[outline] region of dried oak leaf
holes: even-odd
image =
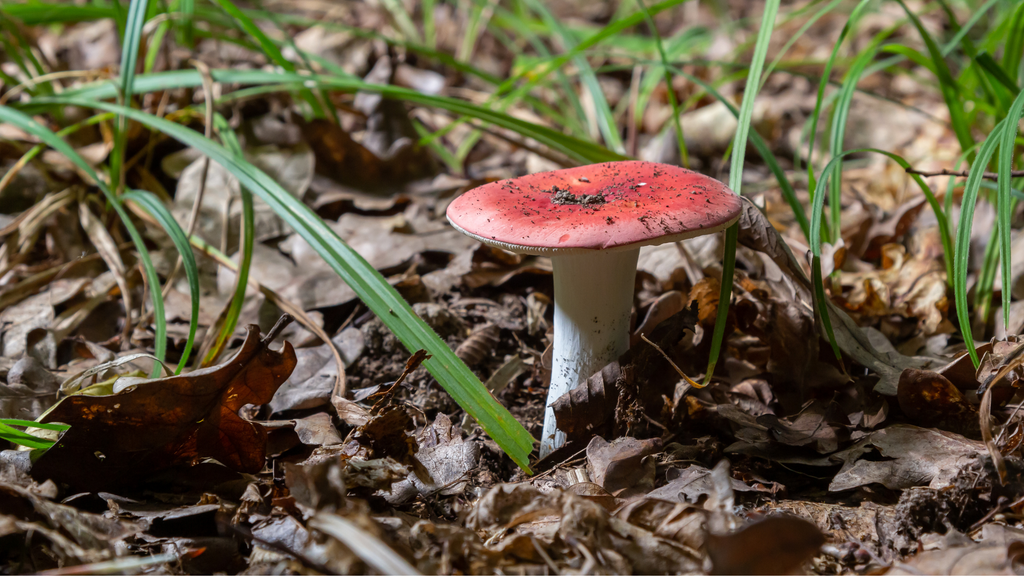
[[[193,464],[204,458],[212,458],[239,472],[257,473],[264,465],[267,433],[262,425],[241,418],[237,411],[247,404],[261,405],[269,402],[278,388],[288,377],[296,365],[296,354],[290,343],[285,342],[280,352],[268,348],[269,340],[260,338],[259,326],[250,325],[245,342],[233,358],[218,366],[197,370],[188,374],[157,379],[134,385],[109,396],[74,395],[66,398],[55,406],[42,421],[66,423],[72,427],[33,464],[32,475],[37,479],[51,479],[83,489],[128,483],[170,466]]]

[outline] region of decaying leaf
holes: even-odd
[[[707,548],[713,567],[712,574],[793,574],[815,555],[821,545],[825,543],[825,537],[814,524],[799,518],[782,515],[769,517],[744,527],[728,535],[708,534]]]
[[[942,375],[932,371],[908,369],[903,372],[900,378],[897,396],[900,407],[911,423],[924,427],[935,427],[973,438],[979,438],[981,433],[979,427],[978,411],[950,381]]]
[[[986,524],[981,531],[981,540],[977,542],[958,532],[949,533],[937,543],[934,549],[928,549],[893,566],[883,574],[889,575],[934,574],[1005,574],[1009,575],[1021,573],[1021,563],[1024,558],[1024,535],[1019,530],[1000,524]]]
[[[826,304],[837,344],[842,351],[863,366],[879,375],[880,379],[874,388],[877,392],[888,395],[895,395],[900,374],[907,368],[925,369],[934,363],[931,359],[906,356],[897,352],[888,339],[875,330],[862,329],[850,316],[829,300]],[[739,223],[740,227],[739,244],[764,254],[785,276],[801,301],[804,315],[812,315],[811,281],[779,233],[756,206],[745,198]]]
[[[873,483],[879,483],[891,489],[902,489],[914,486],[926,485],[936,490],[950,485],[954,478],[966,468],[976,463],[980,455],[987,451],[983,442],[970,440],[952,432],[926,429],[904,424],[894,424],[873,432],[850,448],[832,455],[834,459],[842,461],[844,465],[829,486],[829,491],[841,491]],[[876,449],[885,460],[868,460],[860,457]]]
[[[72,395],[59,403],[43,418],[44,422],[62,422],[71,426],[54,445],[35,462],[31,473],[38,479],[53,479],[82,489],[103,488],[132,482],[169,466],[193,464],[204,458],[212,458],[232,469],[243,472],[258,472],[264,465],[267,433],[260,424],[243,419],[237,412],[246,404],[266,404],[295,367],[295,352],[287,341],[279,353],[268,348],[269,338],[260,339],[259,327],[249,326],[246,340],[233,358],[221,365],[180,375],[133,384],[114,394],[104,396]]]
[[[654,481],[654,461],[646,458],[661,449],[661,438],[644,440],[628,437],[617,438],[610,443],[599,437],[593,437],[587,448],[587,457],[589,473],[594,483],[601,486],[610,493],[614,494],[646,483],[648,491]],[[643,464],[649,462],[649,467]]]
[[[388,500],[394,503],[403,503],[419,494],[428,495],[436,494],[447,495],[459,494],[465,490],[469,473],[478,463],[480,456],[479,444],[464,441],[460,433],[460,428],[453,425],[450,419],[443,414],[439,414],[432,426],[425,428],[418,438],[419,449],[415,457],[427,472],[428,478],[422,479],[411,473],[407,479],[392,486]]]

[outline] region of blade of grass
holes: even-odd
[[[906,6],[903,0],[896,0],[904,10],[924,41],[930,57],[934,64],[942,95],[950,114],[953,130],[960,144],[962,150],[968,150],[974,143],[969,124],[964,114],[963,104],[958,95],[957,81],[953,77],[943,55],[933,37],[929,34],[916,14]]]
[[[1015,86],[1018,82],[1020,75],[1021,62],[1024,57],[1024,2],[1016,6],[1012,15],[1007,21],[1007,36],[1005,40],[1003,55],[1003,68],[1011,78]]]
[[[585,55],[579,54],[572,59],[578,69],[578,73],[594,104],[598,127],[606,145],[616,153],[623,154],[624,148],[618,128],[597,78]],[[540,0],[525,0],[530,6],[558,36],[566,51],[572,51],[577,45],[577,40],[573,35],[547,8]]]
[[[816,179],[812,160],[813,156],[818,123],[825,98],[825,89],[828,84],[840,48],[849,32],[855,28],[857,23],[871,0],[862,0],[851,13],[846,23],[841,31],[838,39],[834,46],[826,63],[819,83],[815,107],[810,119],[809,138],[807,157],[808,161],[807,165],[808,189],[813,191],[816,187]]]
[[[837,7],[843,0],[832,0],[828,4],[819,9],[813,16],[803,23],[799,29],[788,39],[772,61],[765,69],[759,90],[763,89],[766,80],[779,64],[792,46],[800,39],[813,24],[823,16]],[[807,8],[813,7],[813,2],[807,5]],[[838,48],[838,42],[835,47]]]
[[[393,19],[399,32],[409,41],[419,42],[419,33],[409,14],[406,10],[401,0],[381,0],[381,2]]]
[[[275,64],[289,72],[295,72],[295,65],[285,58],[275,42],[270,39],[256,24],[248,14],[240,9],[230,0],[212,0],[226,13],[231,16],[240,28],[248,35],[258,42],[264,54]],[[328,117],[320,103],[310,90],[303,86],[300,90],[300,94],[310,107],[315,117],[320,118]]]
[[[139,49],[148,6],[148,0],[131,0],[128,13],[122,41],[122,49],[120,79],[121,96],[125,106],[131,107],[134,80],[135,76]],[[118,116],[115,142],[110,154],[109,164],[112,189],[116,192],[120,191],[123,181],[123,173],[124,149],[126,145],[128,124],[125,116]]]
[[[124,200],[135,202],[158,221],[174,244],[182,258],[182,263],[185,270],[190,292],[191,308],[188,337],[179,362],[174,374],[180,374],[187,363],[194,344],[198,323],[200,300],[198,267],[191,248],[184,232],[167,209],[155,195],[147,191],[131,190],[121,196]]]
[[[1020,92],[1012,104],[1007,116],[1007,123],[1002,135],[998,160],[998,180],[997,209],[1000,251],[1002,264],[1002,303],[1004,315],[1004,329],[1009,331],[1009,317],[1011,290],[1011,267],[1012,263],[1011,246],[1011,220],[1015,203],[1011,198],[1011,172],[1013,164],[1015,145],[1020,119],[1024,111],[1024,92]]]
[[[92,168],[72,147],[51,131],[23,113],[7,106],[0,106],[0,121],[12,124],[22,130],[39,138],[42,142],[71,160],[75,165],[94,181],[95,185],[102,191],[119,216],[139,254],[153,303],[155,330],[154,352],[156,357],[163,361],[166,351],[166,322],[159,280],[144,241],[117,197]],[[106,111],[116,114],[125,114],[129,110],[121,105]],[[159,374],[159,365],[154,367],[153,378]],[[126,321],[130,321],[130,311],[126,311]],[[92,108],[91,104],[86,104],[85,108]]]
[[[848,71],[841,88],[839,97],[833,109],[829,152],[832,157],[842,154],[849,112],[856,87],[860,80],[865,69],[874,58],[877,52],[878,45],[891,33],[895,32],[895,28],[890,28],[874,36],[871,43],[859,53]],[[842,162],[835,165],[835,169],[830,182],[830,233],[828,237],[830,242],[837,242],[841,237],[841,198]]]
[[[52,446],[55,441],[38,437],[23,431],[18,430],[8,425],[2,420],[0,420],[0,440],[6,441],[33,449],[44,450]]]
[[[177,5],[178,11],[181,16],[178,27],[179,35],[179,43],[183,46],[190,49],[192,48],[194,39],[193,20],[195,16],[195,0],[178,0]]]
[[[254,214],[254,205],[252,193],[246,186],[240,186],[240,192],[242,211],[239,252],[240,259],[236,276],[236,284],[232,299],[227,309],[221,329],[207,354],[201,360],[201,366],[209,366],[214,364],[216,359],[220,355],[237,326],[245,299],[245,293],[249,278],[255,239]],[[226,149],[239,158],[244,158],[243,150],[236,134],[223,116],[216,114],[214,125]]]
[[[729,186],[736,194],[742,195],[742,177],[746,148],[755,99],[766,57],[769,43],[780,4],[780,0],[766,0],[760,28],[758,32],[751,64],[739,112],[738,123],[733,145],[734,152],[731,159]],[[710,357],[704,384],[709,384],[719,357],[723,340],[732,290],[738,234],[738,225],[734,224],[726,231],[724,260],[718,309],[712,338]]]
[[[134,120],[196,149],[228,169],[245,186],[261,197],[267,204],[314,248],[410,351],[425,349],[433,356],[423,364],[459,405],[478,421],[486,433],[522,468],[528,471],[528,456],[533,446],[533,438],[487,391],[481,382],[428,325],[415,314],[410,306],[392,286],[356,252],[352,249],[308,207],[256,167],[231,153],[227,149],[189,129],[165,119],[113,104],[68,98],[61,98],[66,104],[125,114]]]
[[[626,158],[597,144],[577,139],[550,128],[515,118],[510,115],[450,97],[429,95],[401,87],[368,83],[356,78],[336,77],[269,71],[240,71],[211,69],[211,75],[215,82],[246,84],[284,83],[300,85],[309,84],[335,90],[364,91],[380,93],[385,97],[446,110],[505,128],[550,147],[582,163],[594,163],[621,160]],[[201,75],[191,69],[138,76],[134,85],[138,93],[201,85]],[[114,97],[117,93],[109,83],[99,83],[67,91],[60,98],[73,98],[94,101]],[[20,107],[26,110],[40,110],[59,101],[51,97],[41,97]]]
[[[676,98],[672,80],[672,75],[668,63],[668,58],[658,29],[643,0],[636,0],[638,6],[641,10],[655,40],[659,56],[661,60],[667,94],[672,111],[672,118],[680,156],[680,161],[682,166],[689,168],[689,159],[680,118],[680,110]]]
[[[1000,136],[1006,124],[1005,120],[999,123],[982,144],[971,166],[970,174],[965,184],[956,236],[954,267],[954,292],[959,322],[968,352],[975,367],[979,366],[979,360],[973,337],[967,300],[967,278],[970,249],[971,233],[976,202],[984,172],[1000,140]]]

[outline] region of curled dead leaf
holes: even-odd
[[[219,366],[197,370],[189,374],[156,379],[130,386],[119,393],[102,396],[74,395],[63,399],[43,418],[43,422],[60,422],[72,426],[33,464],[32,475],[40,480],[49,478],[83,490],[104,488],[131,483],[169,466],[194,464],[204,458],[212,458],[234,470],[251,473],[259,471],[264,466],[267,434],[263,426],[240,417],[237,412],[247,404],[259,405],[267,403],[296,366],[296,355],[287,341],[280,352],[269,349],[269,339],[261,339],[258,326],[250,325],[246,340],[234,357]]]

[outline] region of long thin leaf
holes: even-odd
[[[815,107],[809,121],[809,140],[807,158],[808,185],[810,190],[814,190],[816,186],[816,177],[814,173],[812,158],[814,151],[814,146],[820,114],[825,100],[825,89],[828,85],[832,70],[840,48],[849,32],[854,29],[862,14],[866,9],[870,0],[862,0],[851,13],[840,33],[839,37],[832,50],[826,64],[819,82]]]
[[[238,324],[244,302],[252,260],[255,238],[254,219],[254,204],[252,194],[247,187],[241,186],[240,193],[242,207],[241,230],[241,237],[239,249],[240,260],[236,277],[236,284],[232,299],[226,311],[221,329],[207,355],[200,360],[203,366],[212,365],[223,350]],[[239,158],[245,157],[237,136],[223,116],[216,114],[215,119],[215,126],[227,150]]]
[[[289,72],[295,72],[295,65],[286,59],[276,43],[269,38],[250,17],[230,0],[212,0],[233,18],[243,31],[258,42],[264,54],[280,67]],[[322,118],[328,116],[310,89],[302,86],[300,93],[305,101],[309,104],[315,116]]]
[[[123,103],[130,108],[133,92],[133,87],[142,33],[148,6],[148,0],[131,0],[122,41],[122,49],[120,79],[120,85]],[[121,174],[127,137],[127,120],[121,115],[118,119],[115,143],[110,154],[110,173],[112,184],[112,188],[116,191],[120,188]]]
[[[299,86],[312,85],[339,90],[376,92],[386,97],[450,111],[502,127],[539,142],[583,163],[594,163],[621,160],[626,158],[597,144],[568,136],[550,128],[515,118],[507,114],[453,98],[423,94],[417,91],[390,85],[372,84],[353,78],[306,75],[285,72],[259,71],[211,70],[211,76],[215,82],[245,84],[274,84],[287,83]],[[136,77],[135,86],[138,93],[184,87],[195,87],[201,84],[201,75],[193,70],[180,70]],[[62,99],[69,97],[91,101],[113,98],[117,93],[109,83],[97,83],[70,90],[61,95]],[[37,109],[62,101],[51,97],[40,97],[22,106],[24,110]]]
[[[186,235],[169,211],[153,193],[147,191],[133,190],[122,195],[123,199],[135,202],[155,218],[159,222],[174,244],[182,258],[182,264],[185,270],[190,292],[191,308],[188,337],[182,353],[182,357],[174,373],[179,375],[187,363],[194,344],[197,329],[200,304],[199,279],[198,267]]]
[[[1000,141],[1000,136],[1006,124],[1005,120],[999,123],[982,144],[971,166],[970,173],[965,184],[956,236],[954,263],[954,292],[958,319],[967,350],[975,367],[979,366],[979,360],[973,337],[967,299],[967,278],[970,250],[971,233],[977,197],[986,167]]]
[[[1015,142],[1018,131],[1019,121],[1024,111],[1024,92],[1019,92],[1008,113],[1006,127],[1003,131],[998,162],[998,183],[997,208],[1000,251],[1002,266],[1002,300],[1004,329],[1009,330],[1009,321],[1011,290],[1011,222],[1013,201],[1011,197],[1011,172],[1013,165]]]
[[[737,194],[742,194],[742,177],[746,148],[755,99],[766,57],[769,43],[780,4],[780,0],[766,0],[764,11],[740,108],[736,133],[732,143],[733,151],[730,168],[729,187]],[[725,238],[726,243],[718,309],[713,333],[709,363],[705,378],[705,384],[710,382],[719,356],[723,340],[733,286],[733,272],[735,265],[738,225],[734,224],[727,230]]]
[[[933,38],[925,28],[916,14],[907,7],[903,0],[896,0],[903,8],[918,31],[927,48],[934,65],[942,94],[949,112],[954,132],[963,150],[969,149],[974,143],[969,124],[964,114],[963,105],[958,96],[958,87],[957,82],[952,75],[941,51]]]

